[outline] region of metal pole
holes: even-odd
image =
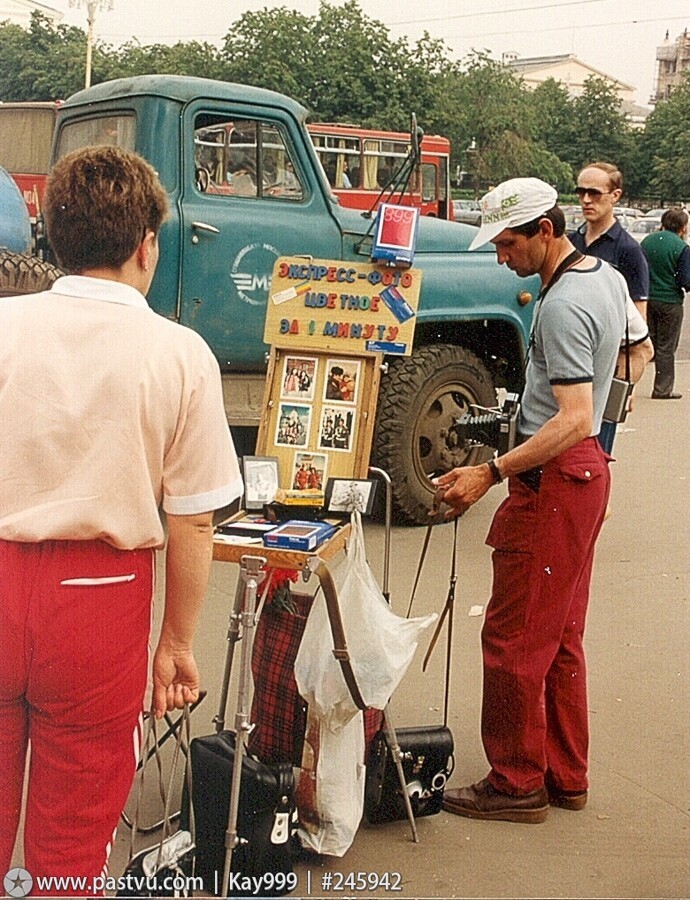
[[[385,539],[384,558],[383,587],[382,592],[386,600],[390,603],[389,579],[391,536],[392,510],[392,482],[388,473],[384,470],[377,467],[369,467],[369,472],[379,476],[384,480],[386,487],[385,510]]]
[[[92,0],[87,3],[87,21],[88,25],[87,36],[86,62],[85,81],[85,88],[90,87],[91,83],[92,57],[92,51],[94,34],[95,14],[95,9],[96,3]]]
[[[227,647],[223,680],[222,684],[218,712],[212,721],[218,734],[224,730],[225,724],[225,715],[235,647],[239,639],[240,622],[244,600],[245,587],[240,576],[237,583],[233,608],[230,615],[227,636],[228,647]]]
[[[241,616],[243,628],[237,708],[235,719],[236,734],[227,828],[225,842],[226,851],[222,887],[222,896],[227,897],[234,848],[239,845],[240,841],[237,831],[242,769],[246,737],[251,729],[249,722],[249,700],[251,689],[251,657],[258,585],[264,580],[266,560],[264,557],[246,555],[241,558],[240,569],[242,579],[245,583],[244,600],[244,608]]]

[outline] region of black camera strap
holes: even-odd
[[[537,305],[529,341],[522,372],[524,380],[530,353],[534,343],[537,322],[543,301],[550,289],[554,286],[564,273],[585,258],[586,255],[575,249],[559,263],[551,277],[547,283],[543,285],[537,297]]]
[[[575,248],[571,253],[566,256],[559,264],[552,275],[547,284],[543,286],[538,296],[537,301],[540,305],[548,292],[557,282],[565,272],[585,258],[585,254]]]

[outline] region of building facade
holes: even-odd
[[[675,42],[670,41],[668,30],[663,44],[657,48],[656,56],[657,66],[654,95],[650,99],[652,103],[668,99],[673,89],[680,85],[685,72],[690,71],[690,38],[687,27],[682,34],[676,38]]]
[[[511,68],[516,75],[520,76],[527,87],[533,89],[550,78],[562,84],[567,90],[570,97],[582,96],[587,79],[591,77],[600,78],[613,88],[621,101],[621,110],[634,128],[642,128],[650,109],[638,106],[635,102],[635,87],[609,75],[581,60],[574,54],[564,54],[548,56],[524,58],[514,53],[504,53],[502,59],[503,64]]]
[[[64,13],[45,4],[36,2],[29,2],[29,0],[0,0],[0,23],[7,22],[21,26],[25,28],[29,27],[32,13],[36,11],[40,12],[54,24],[58,24],[63,20]]]

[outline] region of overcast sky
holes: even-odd
[[[653,89],[656,47],[663,42],[667,29],[673,41],[690,23],[690,3],[686,0],[513,0],[367,0],[359,0],[365,14],[384,23],[394,39],[405,35],[412,43],[426,30],[434,37],[443,38],[455,58],[462,58],[472,49],[487,49],[496,60],[505,52],[516,51],[521,57],[571,53],[598,69],[637,88],[636,101],[645,106]],[[96,36],[109,44],[119,44],[136,37],[142,44],[194,39],[219,44],[231,25],[247,10],[260,10],[268,6],[286,6],[309,16],[318,14],[319,0],[239,0],[233,3],[222,0],[111,0],[114,9],[96,12]],[[86,0],[71,6],[69,0],[43,0],[49,5],[65,12],[64,22],[86,28]],[[330,0],[336,6],[341,0]]]

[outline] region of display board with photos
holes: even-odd
[[[294,491],[314,490],[324,492],[329,478],[367,478],[380,376],[381,355],[357,356],[342,353],[305,351],[273,347],[270,355],[262,415],[257,441],[257,455],[278,459],[280,489]]]

